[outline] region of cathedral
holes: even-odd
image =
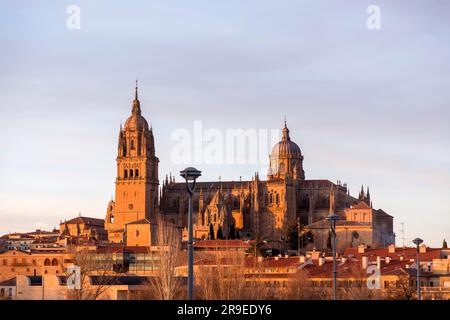
[[[373,208],[369,190],[362,189],[357,199],[351,196],[346,184],[324,180],[314,180],[306,179],[303,163],[304,156],[300,148],[290,137],[290,131],[285,120],[281,141],[274,145],[269,157],[270,161],[266,179],[262,179],[257,172],[250,181],[223,181],[197,182],[193,198],[194,212],[194,239],[254,239],[258,237],[269,243],[282,242],[288,228],[294,224],[301,225],[311,235],[306,247],[319,250],[325,249],[329,242],[329,225],[325,218],[334,211],[342,219],[337,223],[338,249],[360,246],[379,247],[394,243],[393,217],[382,210]],[[160,188],[158,177],[158,159],[155,154],[155,143],[152,129],[142,115],[136,86],[131,115],[120,129],[118,143],[117,172],[115,198],[108,205],[105,223],[109,241],[120,243],[132,239],[136,245],[143,242],[139,240],[139,234],[149,235],[158,215],[187,233],[188,194],[184,182],[175,182],[175,177],[166,175]]]

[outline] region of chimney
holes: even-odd
[[[367,256],[363,256],[362,259],[362,267],[363,269],[367,269],[368,265],[368,258]]]
[[[427,251],[426,245],[424,244],[423,244],[419,246],[419,252],[422,253],[426,253]]]
[[[300,256],[300,263],[304,263],[305,261],[305,256],[301,255],[303,256]]]
[[[319,260],[319,266],[321,266],[325,263],[325,259],[322,257],[320,257]]]
[[[388,252],[391,253],[395,253],[395,244],[390,244],[388,247]]]
[[[359,245],[358,248],[358,253],[365,253],[365,245]]]
[[[385,260],[386,264],[389,264],[391,260],[391,258],[390,257],[386,257]]]
[[[378,255],[376,260],[377,264],[377,268],[380,269],[381,269],[381,257],[379,256]]]

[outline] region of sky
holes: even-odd
[[[128,1],[1,1],[0,18],[0,234],[54,228],[62,220],[81,215],[104,218],[107,204],[114,193],[115,161],[120,124],[130,116],[135,80],[139,78],[139,93],[143,114],[153,127],[161,182],[167,172],[177,173],[190,163],[178,163],[173,159],[174,133],[182,129],[192,132],[196,121],[201,121],[204,130],[253,129],[259,131],[281,129],[286,115],[292,138],[304,153],[305,178],[346,182],[355,197],[362,185],[369,186],[374,206],[394,215],[394,231],[399,245],[403,243],[402,222],[406,246],[418,235],[430,246],[440,246],[444,238],[450,239],[450,53],[450,1],[375,0],[331,1],[194,0]],[[202,181],[249,179],[256,172],[265,175],[266,161],[255,164],[228,164],[194,163],[203,172]],[[372,4],[380,8],[380,29],[369,29],[367,8]],[[67,28],[69,4],[80,8],[80,29]]]

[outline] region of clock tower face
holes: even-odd
[[[125,224],[143,219],[153,220],[158,208],[158,165],[159,161],[155,154],[155,150],[153,133],[146,120],[141,114],[140,102],[138,98],[137,85],[136,87],[135,98],[133,102],[131,115],[120,129],[118,143],[117,171],[115,201],[112,210],[108,210],[107,216],[105,222],[105,226],[108,232],[119,232],[124,231]],[[115,238],[111,241],[116,241]]]

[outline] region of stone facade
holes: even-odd
[[[113,242],[123,242],[126,224],[132,222],[144,219],[151,220],[158,211],[158,189],[159,185],[158,176],[158,165],[159,161],[155,154],[155,150],[153,134],[152,130],[145,119],[141,114],[140,102],[138,98],[137,85],[133,103],[131,116],[127,119],[125,126],[120,128],[118,146],[117,171],[115,201],[112,200],[108,205],[107,213],[105,221],[105,227],[108,232],[108,239]]]
[[[194,237],[198,239],[251,239],[262,237],[268,241],[281,243],[288,227],[298,222],[314,231],[314,236],[309,246],[319,249],[327,248],[327,241],[321,240],[328,236],[329,229],[324,220],[330,213],[335,212],[345,221],[345,233],[355,236],[353,240],[342,240],[344,245],[386,246],[394,241],[392,217],[381,210],[373,210],[369,192],[362,191],[357,198],[350,195],[346,184],[334,183],[328,180],[306,180],[303,165],[304,157],[300,148],[290,137],[290,132],[285,121],[281,141],[274,146],[269,157],[270,162],[266,180],[261,179],[258,173],[254,175],[251,181],[227,181],[197,182],[194,198]],[[158,204],[158,159],[155,155],[153,134],[146,121],[142,116],[136,88],[136,92],[131,116],[120,131],[117,163],[116,200],[109,203],[105,223],[109,240],[115,242],[123,242],[126,237],[126,224],[144,219],[155,223],[155,213],[161,213],[166,221],[171,222],[186,231],[187,224],[188,198],[185,183],[176,183],[173,177],[166,176],[161,189]],[[358,209],[359,203],[365,203],[367,208]],[[360,221],[361,215],[368,220]]]

